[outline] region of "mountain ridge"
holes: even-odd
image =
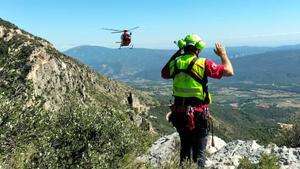
[[[250,46],[246,45],[238,46],[229,46],[225,47],[229,49],[229,50],[238,49],[266,49],[267,51],[272,50],[285,50],[296,49],[300,49],[300,44],[293,44],[289,45],[269,46]],[[150,50],[167,51],[176,51],[176,49],[164,49],[146,48],[142,48],[144,47],[139,48],[127,49],[125,48],[123,49],[108,47],[96,45],[81,45],[73,47],[72,47],[61,52],[67,52],[71,50],[83,48],[88,48],[90,47],[99,48],[111,50],[117,50],[115,51],[122,50],[135,50],[133,49],[142,50]],[[214,49],[214,47],[206,47],[206,49]]]
[[[174,52],[174,50],[164,50],[142,49],[108,49],[102,50],[102,47],[92,46],[94,47],[84,46],[84,48],[80,47],[76,47],[64,52],[69,55],[80,60],[89,65],[94,69],[114,79],[124,80],[128,79],[133,80],[144,79],[154,81],[161,81],[160,71],[169,58]],[[282,58],[288,58],[290,54],[294,55],[292,51],[299,53],[300,45],[289,45],[291,46],[267,47],[269,48],[261,47],[245,47],[227,48],[228,55],[232,57],[232,61],[235,67],[237,76],[233,77],[230,81],[245,81],[249,75],[248,73],[244,74],[239,71],[245,72],[248,66],[247,63],[261,64],[262,60],[268,64],[264,65],[255,66],[258,68],[253,70],[253,74],[261,74],[261,73],[267,65],[269,69],[273,69],[272,60],[267,60],[263,58],[270,58],[277,57],[278,53],[280,53]],[[287,81],[288,83],[292,80],[288,76],[288,74],[295,73],[294,67],[289,67],[288,64],[299,64],[288,60],[285,62],[280,63],[287,69],[283,70],[284,75],[281,81]],[[219,61],[217,56],[213,52],[212,48],[206,49],[199,55],[214,60],[218,63]],[[275,74],[272,74],[273,79],[271,81],[267,81],[269,77],[263,77],[256,81],[261,81],[261,83],[273,83]],[[278,71],[278,67],[274,66],[274,71]],[[250,77],[248,78],[255,81],[255,78]],[[243,74],[244,77],[239,76]],[[239,63],[243,61],[245,63]],[[293,57],[298,57],[298,55]]]
[[[10,29],[16,29],[6,32],[7,35],[6,38],[3,34],[4,41],[9,42],[14,37],[13,34],[14,32],[18,36],[22,36],[22,38],[15,37],[21,45],[17,46],[13,46],[16,52],[20,51],[22,47],[34,48],[30,54],[26,66],[31,69],[26,76],[26,78],[33,81],[33,83],[35,94],[40,94],[44,92],[47,92],[45,88],[51,84],[40,84],[46,81],[54,82],[56,83],[63,83],[65,79],[67,82],[72,76],[76,76],[76,74],[71,74],[67,69],[72,69],[77,70],[82,73],[84,77],[87,77],[86,81],[94,83],[95,78],[102,79],[103,86],[107,86],[105,89],[108,94],[114,90],[122,89],[123,91],[116,93],[111,93],[114,95],[111,99],[117,98],[116,95],[120,95],[126,99],[120,102],[125,104],[128,94],[133,88],[128,87],[121,83],[112,80],[90,69],[85,65],[70,57],[59,53],[59,51],[55,50],[52,44],[45,40],[34,36],[26,32],[11,24]],[[38,40],[42,43],[37,45],[30,41],[25,41],[29,39],[32,40]],[[86,94],[83,91],[86,87],[82,87],[73,91],[79,90],[82,95]],[[78,81],[79,84],[74,84],[74,86],[84,85]],[[83,78],[80,73],[77,78],[81,79]],[[7,31],[1,27],[0,31],[2,32]],[[151,100],[149,97],[142,100]],[[115,86],[113,89],[108,86]],[[65,92],[55,94],[62,94],[66,92]],[[103,89],[96,91],[103,91]],[[55,90],[59,90],[56,87]],[[120,100],[117,101],[119,104]],[[61,87],[65,85],[61,85]]]

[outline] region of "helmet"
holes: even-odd
[[[187,35],[184,39],[179,40],[178,43],[177,42],[179,48],[181,49],[185,47],[186,46],[190,45],[194,46],[198,49],[202,50],[205,46],[205,44],[199,36],[195,34],[191,34]]]

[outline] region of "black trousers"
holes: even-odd
[[[181,164],[182,162],[187,160],[191,160],[191,156],[193,161],[198,163],[199,168],[204,168],[205,164],[205,153],[207,142],[207,137],[209,130],[209,125],[207,119],[205,118],[203,113],[201,113],[195,112],[195,127],[192,131],[186,127],[186,121],[187,117],[186,117],[185,113],[181,113],[173,112],[176,114],[173,118],[174,124],[180,137],[180,146],[181,144],[180,153],[180,160]]]
[[[180,128],[182,129],[177,129],[178,132],[180,137],[180,146],[181,144],[180,153],[180,161],[181,163],[187,160],[191,160],[191,156],[192,158],[192,160],[197,163],[200,168],[204,168],[205,164],[205,152],[207,144],[207,135],[203,135],[203,131],[200,130],[196,128],[195,129],[191,131],[187,129],[184,129]]]
[[[194,116],[195,128],[191,130],[186,127],[188,119],[187,113],[183,112],[176,112],[176,108],[172,113],[170,120],[176,128],[178,133],[179,133],[181,146],[180,151],[180,161],[181,163],[187,160],[191,160],[191,156],[193,161],[198,163],[199,168],[204,168],[205,164],[205,152],[207,144],[207,136],[209,132],[210,127],[208,122],[207,115],[208,109],[204,110],[203,108],[203,112],[194,112]],[[203,105],[197,98],[185,98],[175,97],[175,105],[180,106],[178,105],[185,106],[192,106],[192,107],[196,106]]]

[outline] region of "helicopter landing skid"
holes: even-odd
[[[131,49],[133,49],[134,45],[133,44],[130,46],[126,46],[120,45],[120,47],[118,49],[126,48]]]

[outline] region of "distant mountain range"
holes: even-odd
[[[260,83],[273,83],[277,84],[292,83],[300,83],[300,49],[293,49],[285,50],[271,51],[263,53],[251,55],[244,57],[237,58],[232,60],[235,68],[236,76],[232,78],[228,78],[227,80],[236,81],[250,81]]]
[[[154,80],[156,81],[161,80],[160,71],[163,66],[175,51],[176,50],[161,50],[137,48],[133,49],[113,49],[95,46],[79,46],[65,51],[64,53],[73,57],[90,66],[94,69],[102,73],[115,79],[124,80],[132,80],[141,79]],[[227,47],[227,54],[231,57],[235,70],[236,76],[229,81],[251,81],[259,83],[282,83],[299,82],[300,80],[299,75],[296,73],[300,71],[300,45],[288,45],[290,46],[270,47],[250,47],[246,46],[236,47]],[[219,62],[219,58],[214,53],[212,48],[205,48],[200,55]]]

